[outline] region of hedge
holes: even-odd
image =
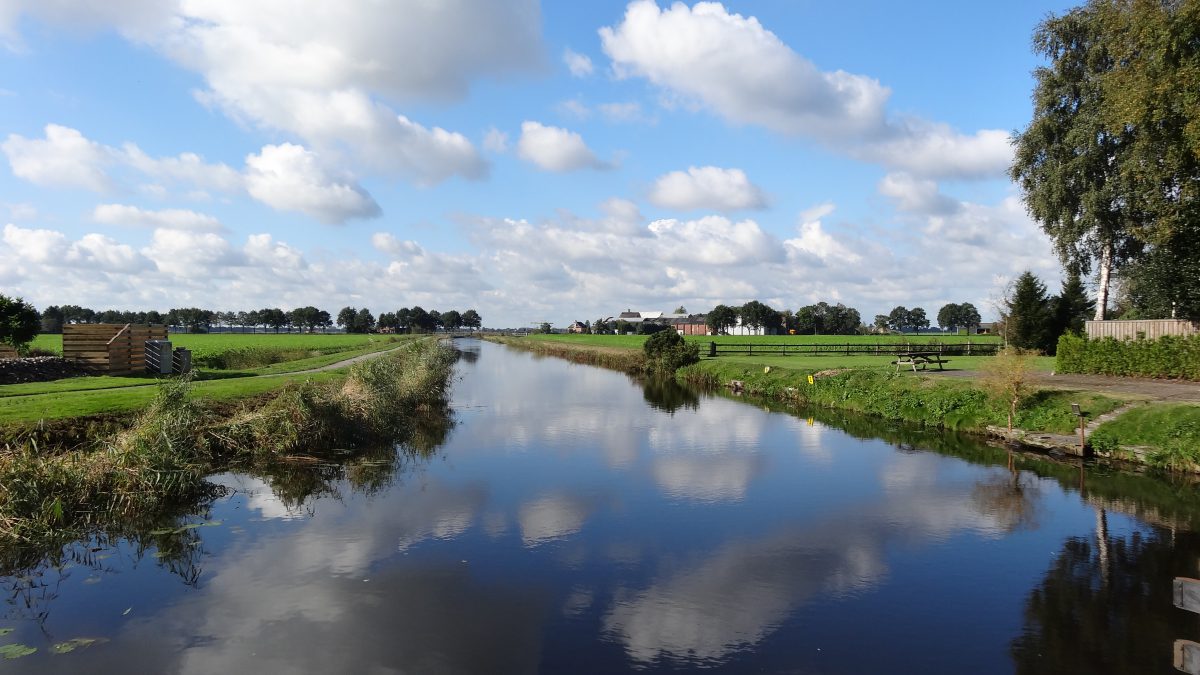
[[[1117,340],[1111,337],[1095,340],[1089,340],[1077,335],[1065,334],[1059,338],[1055,370],[1061,373],[1095,374],[1200,380],[1200,335],[1183,337],[1175,336],[1166,336],[1153,340]]]

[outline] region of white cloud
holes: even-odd
[[[381,214],[379,206],[367,192],[348,179],[336,176],[320,165],[316,154],[298,145],[284,144],[264,146],[259,154],[247,156],[246,184],[248,191],[253,197],[277,209],[303,212],[324,223],[340,223],[353,218],[374,218]]]
[[[565,115],[581,120],[587,119],[591,115],[591,111],[583,101],[579,97],[563,100],[555,106],[556,108]]]
[[[133,143],[127,143],[122,146],[121,159],[128,165],[146,175],[159,180],[169,180],[189,187],[226,193],[233,193],[242,190],[242,176],[238,171],[223,163],[208,164],[204,158],[194,153],[186,152],[174,157],[152,158]]]
[[[945,215],[954,213],[959,207],[959,203],[941,194],[935,181],[927,179],[918,179],[907,173],[900,172],[887,174],[879,183],[878,189],[881,194],[893,199],[898,209],[902,211],[930,215]]]
[[[4,227],[3,240],[17,256],[29,262],[38,263],[52,263],[64,257],[67,246],[66,236],[60,232],[43,229],[26,229],[9,224]]]
[[[574,51],[568,48],[563,51],[563,60],[572,76],[577,77],[585,77],[592,74],[593,70],[593,64],[591,60],[588,56],[574,52]]]
[[[780,133],[813,138],[843,152],[893,168],[935,177],[982,178],[1002,176],[1012,156],[1004,130],[984,130],[966,136],[943,124],[914,119],[890,119],[885,111],[891,91],[874,78],[842,71],[822,71],[764,27],[756,18],[729,13],[721,3],[703,2],[690,7],[678,2],[663,10],[652,0],[632,1],[618,26],[600,28],[602,47],[613,62],[614,73],[620,78],[641,77],[688,103],[708,107],[732,123],[757,125]]]
[[[207,231],[221,231],[226,228],[215,217],[189,210],[175,209],[167,209],[154,211],[146,210],[133,206],[118,204],[99,204],[93,211],[93,220],[99,223],[122,226]]]
[[[610,122],[634,122],[644,120],[642,109],[640,104],[636,102],[611,102],[609,103],[603,103],[597,106],[602,115]]]
[[[739,123],[757,124],[786,133],[846,135],[878,128],[883,120],[883,108],[890,92],[873,79],[840,71],[824,72],[792,50],[754,18],[728,13],[720,3],[699,3],[690,8],[679,2],[662,11],[653,0],[638,0],[630,4],[620,25],[600,28],[601,43],[618,77],[641,76],[664,88],[714,108],[720,114]]]
[[[159,229],[154,231],[150,245],[142,249],[141,253],[153,262],[158,270],[172,276],[200,279],[209,276],[220,276],[229,272],[225,268],[244,265],[243,256],[225,239],[218,234],[175,230]]]
[[[41,139],[30,139],[12,133],[0,147],[7,157],[14,175],[35,184],[44,186],[81,188],[104,193],[114,187],[105,170],[114,162],[111,149],[86,138],[77,130],[55,124],[48,124],[45,128],[45,137]]]
[[[767,202],[766,195],[750,181],[742,169],[727,169],[712,166],[690,167],[686,172],[674,171],[657,178],[648,199],[657,206],[682,210],[709,209],[723,211],[766,208]]]
[[[579,134],[562,128],[547,126],[535,121],[525,121],[522,125],[522,133],[517,145],[517,153],[519,157],[547,171],[562,172],[586,168],[600,169],[609,168],[608,164],[599,160],[587,146]]]

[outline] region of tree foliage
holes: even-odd
[[[706,323],[708,327],[713,334],[724,334],[737,323],[737,310],[727,305],[720,304],[713,308],[708,314],[706,318]]]
[[[686,340],[674,330],[661,330],[652,334],[643,344],[643,349],[647,358],[647,362],[651,370],[662,372],[673,372],[680,367],[696,363],[699,359],[699,349],[697,344]]]
[[[19,297],[11,298],[0,294],[0,342],[7,343],[19,352],[24,352],[29,344],[38,333],[41,327],[41,317],[35,308]]]

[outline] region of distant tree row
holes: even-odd
[[[861,331],[861,316],[858,310],[840,303],[833,305],[823,302],[801,307],[795,311],[789,310],[778,311],[759,301],[752,300],[739,307],[718,305],[708,313],[706,322],[709,329],[716,334],[724,333],[738,324],[754,329],[763,329],[802,334],[855,334]]]
[[[143,311],[95,310],[75,305],[51,305],[41,312],[41,332],[60,333],[64,324],[103,323],[165,324],[184,327],[191,332],[208,332],[214,327],[240,328],[311,332],[332,327],[335,323],[329,312],[313,306],[306,306],[287,311],[277,308],[267,308],[249,311],[216,311],[199,308],[174,308],[167,312]],[[348,306],[339,312],[336,323],[348,332],[364,333],[386,328],[399,332],[431,332],[440,328],[452,330],[462,327],[481,328],[481,316],[474,309],[461,313],[453,310],[441,313],[416,307],[383,314],[377,320],[367,308],[357,309]]]

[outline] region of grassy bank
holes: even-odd
[[[897,373],[889,357],[824,355],[816,356],[753,356],[706,358],[677,372],[678,379],[700,386],[727,386],[732,381],[741,382],[746,392],[789,403],[855,411],[890,420],[900,420],[975,433],[986,433],[988,425],[1004,427],[1008,423],[1003,407],[990,399],[973,379],[923,377],[904,371]],[[1092,446],[1100,454],[1168,468],[1200,471],[1200,406],[1151,404],[1128,411],[1099,427],[1092,436]],[[1095,391],[1044,389],[1030,392],[1017,411],[1014,427],[1031,434],[1072,435],[1078,423],[1070,404],[1078,402],[1091,419],[1112,411],[1126,403],[1125,399]],[[619,360],[619,351],[639,355],[644,336],[533,335],[506,340],[510,344],[553,356],[561,352],[573,361],[603,365],[605,360]],[[948,370],[979,370],[991,357],[951,356]],[[752,337],[720,336],[720,340],[808,340],[815,336],[782,336]],[[1040,357],[1033,359],[1033,369],[1047,372],[1053,368],[1054,358]],[[611,353],[603,359],[591,359],[585,354],[590,348]],[[813,385],[807,382],[808,375],[816,375]],[[845,336],[816,336],[831,339]]]
[[[483,339],[532,352],[539,355],[558,357],[577,363],[598,366],[630,373],[640,373],[645,371],[646,363],[639,338],[636,348],[623,345],[602,345],[586,342],[575,342],[564,340],[541,340],[537,339],[497,336],[487,336]],[[585,336],[589,337],[607,337],[605,336]]]
[[[311,462],[351,450],[404,442],[415,433],[417,419],[426,414],[446,416],[446,396],[454,353],[433,341],[416,341],[382,358],[355,364],[344,376],[305,379],[236,406],[218,405],[187,381],[165,381],[153,390],[153,397],[134,421],[118,431],[73,448],[47,448],[33,436],[5,444],[0,454],[0,543],[39,544],[48,538],[77,537],[110,518],[136,519],[203,497],[210,489],[203,477],[233,466],[266,466],[293,461],[298,453]]]

